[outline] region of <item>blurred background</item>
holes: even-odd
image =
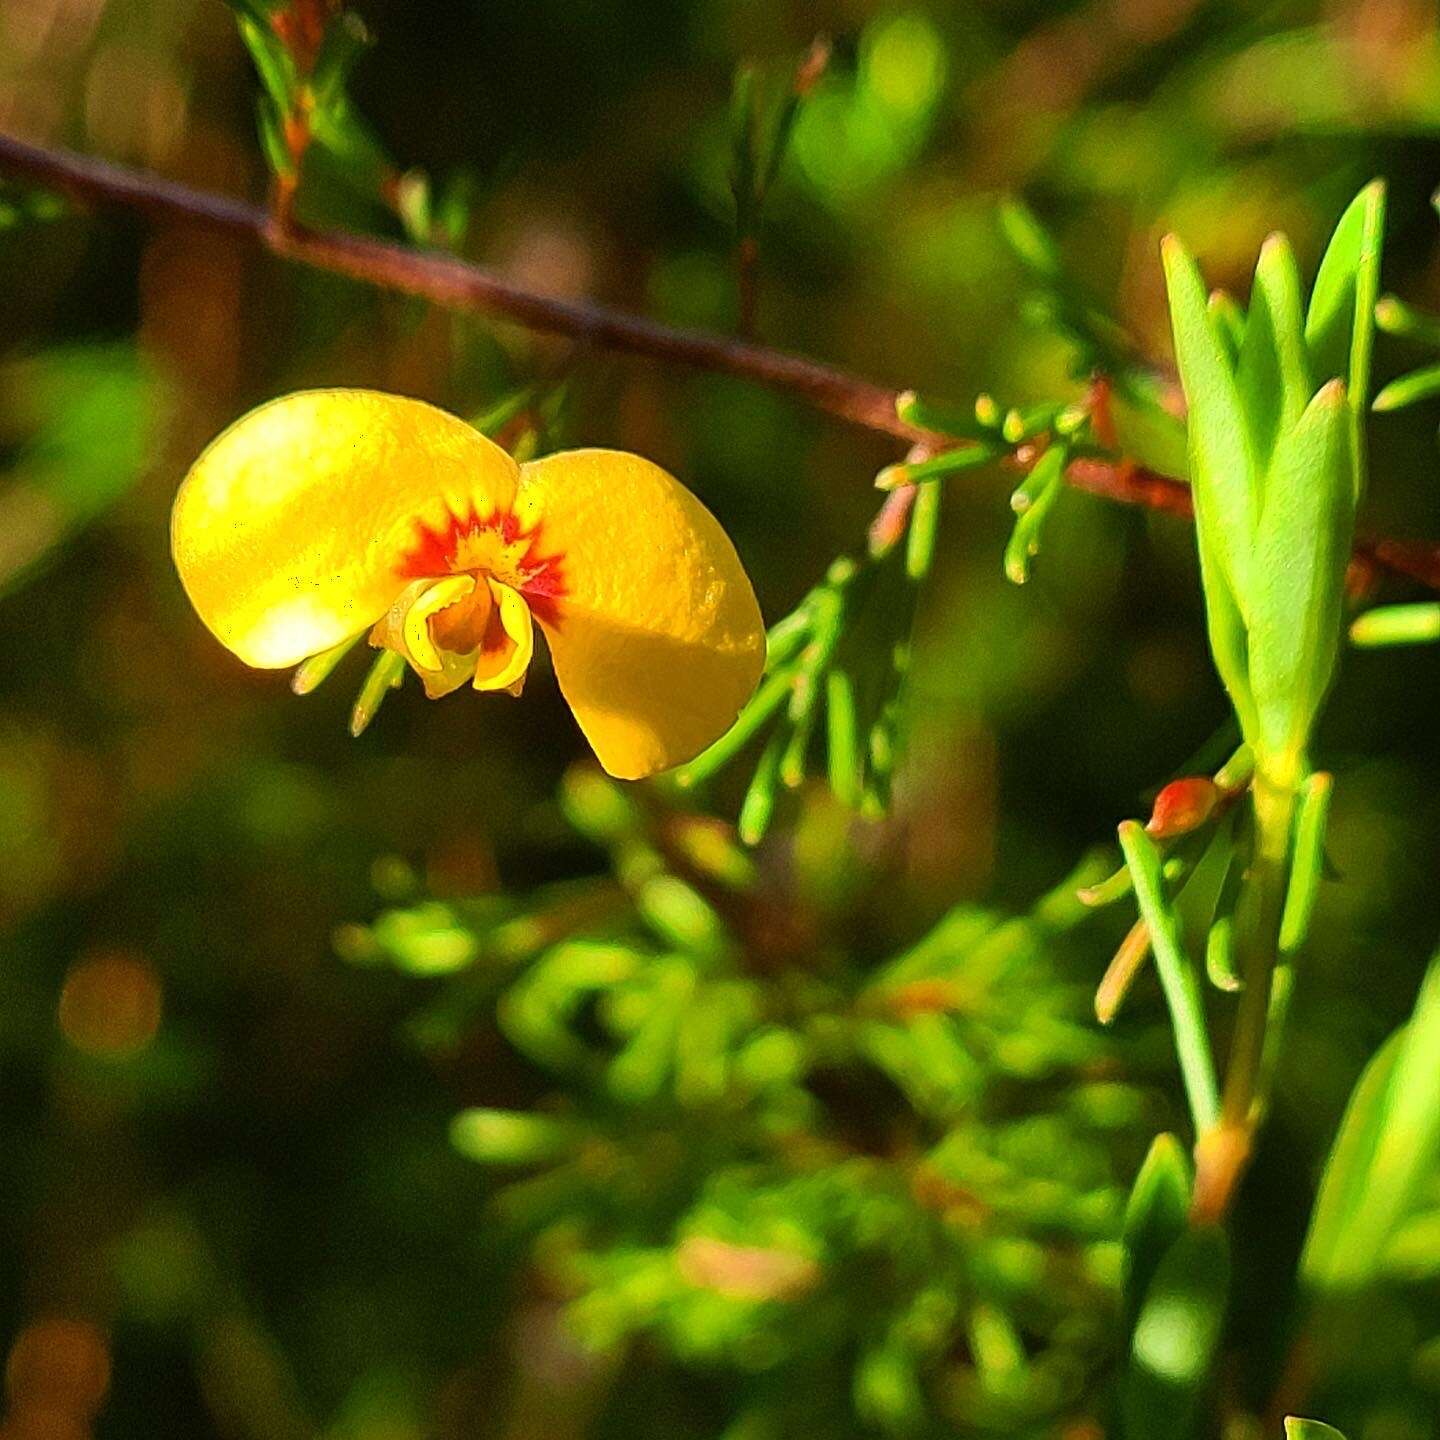
[[[305,700],[227,655],[190,612],[167,555],[167,509],[184,469],[217,431],[264,398],[311,385],[381,386],[478,416],[523,384],[563,375],[543,440],[640,450],[684,478],[727,525],[774,621],[862,538],[892,446],[759,389],[457,318],[274,258],[241,240],[61,206],[0,187],[0,1353],[7,1355],[4,1436],[487,1437],[1039,1434],[1089,1440],[1107,1431],[1119,1210],[1151,1134],[1183,1125],[1157,991],[1144,986],[1112,1033],[1094,1026],[1088,1000],[1124,923],[1079,916],[1058,885],[1212,735],[1227,711],[1207,658],[1190,528],[1066,493],[1030,584],[1004,580],[1008,483],[984,471],[949,483],[934,577],[924,596],[892,816],[859,822],[816,784],[789,799],[757,852],[655,790],[604,783],[549,677],[537,672],[523,699],[398,693],[359,741],[346,734],[354,663]],[[386,152],[444,188],[457,248],[529,286],[725,332],[738,324],[729,109],[737,65],[782,87],[818,31],[835,43],[763,212],[756,325],[765,340],[967,405],[982,390],[1015,404],[1076,395],[1063,342],[1025,322],[1026,283],[995,223],[998,196],[1021,194],[1054,233],[1075,273],[1161,364],[1169,353],[1157,237],[1179,230],[1214,281],[1242,293],[1264,234],[1284,228],[1310,267],[1344,202],[1373,174],[1392,186],[1384,287],[1440,305],[1440,28],[1426,0],[1254,4],[1164,0],[941,4],[362,0],[374,46],[355,67],[350,94]],[[1423,1234],[1326,1373],[1297,1362],[1292,1274],[1319,1166],[1363,1060],[1407,1013],[1436,933],[1438,651],[1350,655],[1328,713],[1319,762],[1337,773],[1330,883],[1302,978],[1272,1125],[1239,1214],[1237,1354],[1225,1369],[1226,1413],[1262,1416],[1278,1389],[1372,1440],[1440,1435],[1440,1248]],[[257,201],[266,191],[251,62],[219,0],[2,0],[0,128]],[[1440,535],[1433,413],[1377,418],[1367,532]],[[396,219],[317,170],[299,194],[301,217],[399,236]],[[1403,343],[1381,340],[1380,381],[1415,362]],[[713,814],[733,818],[744,775],[713,787]]]

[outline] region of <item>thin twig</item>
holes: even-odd
[[[1193,504],[1188,484],[1129,463],[1086,458],[1070,461],[1065,478],[1074,488],[1119,503],[1167,512],[1187,518],[1193,518]]]
[[[759,276],[759,243],[755,235],[744,235],[739,241],[736,254],[739,312],[738,327],[740,335],[748,339],[755,335],[758,310]]]
[[[899,419],[894,410],[898,391],[778,349],[697,331],[672,328],[602,306],[564,300],[525,289],[490,270],[433,251],[419,250],[351,234],[280,226],[263,208],[172,182],[153,175],[57,149],[48,149],[0,135],[0,169],[80,200],[122,205],[155,219],[190,222],[209,229],[248,236],[280,256],[464,312],[493,314],[534,330],[567,335],[599,347],[744,378],[794,395],[813,407],[848,422],[913,443],[925,435]]]
[[[278,256],[467,313],[495,315],[533,330],[570,336],[582,343],[740,378],[780,391],[842,421],[910,443],[949,443],[898,419],[895,404],[901,392],[804,357],[753,342],[667,326],[600,305],[564,300],[526,289],[490,270],[447,255],[338,231],[318,231],[283,225],[262,207],[187,186],[141,171],[58,149],[36,146],[0,133],[0,170],[81,201],[123,206],[160,221],[181,222],[248,237]],[[1065,477],[1073,487],[1114,502],[1189,517],[1192,511],[1188,484],[1128,463],[1087,458],[1071,461]],[[1380,539],[1356,544],[1355,563],[1361,575],[1388,573],[1440,591],[1440,547],[1431,542]]]

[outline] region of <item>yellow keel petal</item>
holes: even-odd
[[[490,578],[487,583],[495,603],[495,613],[506,640],[493,651],[483,649],[478,653],[473,683],[477,691],[504,690],[516,696],[520,694],[534,651],[533,619],[528,605],[514,589]]]
[[[469,595],[475,588],[476,580],[470,575],[460,575],[435,583],[406,610],[402,623],[404,645],[411,661],[423,670],[438,671],[443,668],[443,662],[431,636],[429,622],[431,617]]]

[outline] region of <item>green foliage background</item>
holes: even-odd
[[[1222,723],[1188,526],[1063,494],[1029,584],[1004,579],[1008,482],[986,470],[947,481],[935,571],[923,598],[893,815],[860,823],[816,784],[787,799],[754,854],[654,791],[602,783],[553,685],[537,674],[522,701],[398,694],[359,742],[345,734],[353,668],[304,701],[227,657],[193,618],[168,562],[165,517],[178,478],[209,437],[260,399],[306,385],[371,385],[418,394],[472,417],[538,376],[568,375],[545,440],[638,449],[682,475],[728,526],[775,620],[863,535],[892,446],[757,389],[455,319],[203,234],[25,203],[0,240],[0,1334],[23,1358],[66,1317],[93,1325],[111,1372],[97,1435],[629,1437],[1102,1433],[1112,1429],[1124,1199],[1155,1132],[1185,1125],[1158,992],[1148,980],[1110,1033],[1090,1019],[1090,994],[1121,934],[1116,916],[1082,917],[1061,882]],[[1178,230],[1214,282],[1243,293],[1263,235],[1286,229],[1308,272],[1344,202],[1375,173],[1391,182],[1385,286],[1433,309],[1440,300],[1432,190],[1440,176],[1440,30],[1419,2],[740,5],[733,0],[361,5],[378,45],[357,63],[351,93],[388,152],[435,175],[469,253],[530,284],[721,331],[736,325],[728,104],[738,63],[783,81],[818,29],[836,38],[832,69],[803,109],[759,225],[763,337],[929,395],[1072,399],[1064,342],[1024,319],[1028,289],[995,218],[1002,193],[1024,194],[1096,297],[1159,359],[1170,343],[1156,240]],[[1330,859],[1268,1130],[1236,1216],[1233,1303],[1214,1416],[1271,1435],[1286,1408],[1383,1440],[1440,1434],[1440,1255],[1433,1214],[1413,1217],[1375,1286],[1309,1350],[1293,1278],[1320,1169],[1363,1063],[1409,1012],[1436,935],[1438,651],[1348,654],[1316,750],[1337,777]],[[0,10],[0,125],[229,192],[263,193],[250,62],[219,3],[31,0]],[[1422,408],[1373,421],[1364,533],[1437,534],[1435,417]],[[399,236],[398,224],[320,158],[300,191],[300,215]],[[9,1434],[23,1431],[27,1368],[11,1359]],[[1398,340],[1377,352],[1381,384],[1417,360]],[[722,776],[709,798],[733,817],[744,776]]]

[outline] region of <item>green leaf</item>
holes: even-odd
[[[1411,604],[1378,607],[1359,616],[1350,626],[1350,639],[1357,647],[1368,648],[1407,644],[1430,643],[1440,639],[1440,602],[1419,602]]]
[[[1226,993],[1238,993],[1244,986],[1236,963],[1235,926],[1233,911],[1218,915],[1207,936],[1205,951],[1205,965],[1207,977],[1216,988]]]
[[[1187,951],[1194,955],[1202,954],[1216,916],[1236,870],[1234,817],[1232,812],[1221,819],[1179,892],[1175,907],[1181,922],[1181,932]]]
[[[1368,1279],[1375,1257],[1360,1258],[1346,1253],[1346,1232],[1350,1218],[1363,1201],[1367,1175],[1374,1158],[1404,1037],[1403,1027],[1390,1036],[1368,1062],[1352,1092],[1324,1168],[1302,1256],[1300,1272],[1306,1282],[1322,1289],[1336,1288],[1357,1275],[1361,1284]]]
[[[677,996],[665,995],[606,1068],[606,1087],[614,1098],[626,1104],[644,1104],[657,1098],[671,1075],[676,1057],[683,1004]]]
[[[905,564],[906,573],[910,580],[918,583],[928,576],[934,558],[941,504],[941,488],[935,481],[928,481],[918,486],[907,533]]]
[[[108,513],[146,472],[163,442],[171,406],[170,388],[133,345],[88,344],[59,346],[0,365],[0,464],[6,467],[0,498],[0,598],[28,580],[56,557],[71,538]]]
[[[1216,289],[1209,295],[1208,310],[1212,322],[1229,356],[1232,366],[1238,362],[1246,334],[1246,315],[1244,310],[1228,292]]]
[[[1368,398],[1369,374],[1385,212],[1385,185],[1377,179],[1361,190],[1343,214],[1334,231],[1317,274],[1308,311],[1305,335],[1316,380],[1344,377],[1357,413],[1362,413]]]
[[[1431,1284],[1440,1279],[1440,1209],[1423,1210],[1401,1223],[1385,1248],[1384,1269],[1387,1279],[1394,1278],[1404,1284],[1418,1283]]]
[[[1370,376],[1384,228],[1386,193],[1383,181],[1375,180],[1360,191],[1340,219],[1317,274],[1306,327],[1306,337],[1316,381],[1345,377],[1353,421],[1349,437],[1352,459],[1352,481],[1357,499],[1364,492],[1367,466],[1363,420],[1369,403]]]
[[[1122,1230],[1124,1324],[1127,1335],[1131,1332],[1161,1260],[1186,1228],[1191,1199],[1190,1168],[1183,1148],[1176,1136],[1164,1132],[1155,1138],[1133,1185],[1125,1211]]]
[[[1061,258],[1053,240],[1026,205],[1014,198],[1001,201],[998,212],[1002,234],[1016,256],[1027,269],[1048,282],[1057,283],[1065,278]]]
[[[759,190],[759,196],[763,201],[777,180],[787,152],[801,104],[801,98],[792,88],[782,99],[764,144],[764,151]]]
[[[1427,400],[1440,393],[1440,363],[1420,369],[1390,382],[1378,393],[1373,403],[1374,410],[1378,412],[1391,412]]]
[[[1085,886],[1077,892],[1078,901],[1087,908],[1096,908],[1109,905],[1130,894],[1133,889],[1133,883],[1128,866],[1122,865],[1119,869],[1105,876],[1095,883]]]
[[[1014,513],[1018,515],[1023,514],[1033,506],[1054,479],[1049,467],[1033,466],[1010,496],[1010,504]]]
[[[496,1011],[501,1030],[514,1046],[537,1063],[559,1071],[594,1070],[597,1060],[596,1050],[570,1029],[570,1019],[595,996],[634,976],[642,958],[622,945],[580,940],[566,942],[549,949],[502,998]]]
[[[372,196],[379,192],[384,181],[392,175],[393,167],[384,149],[367,124],[344,95],[340,94],[333,97],[323,109],[318,109],[311,115],[311,129],[314,140],[335,160],[339,176],[364,196]]]
[[[1289,1415],[1284,1422],[1286,1440],[1346,1440],[1344,1433],[1324,1422]]]
[[[1069,451],[1062,445],[1054,445],[1041,456],[1026,483],[1025,492],[1034,497],[1028,506],[1018,514],[1004,556],[1005,575],[1016,585],[1028,581],[1032,560],[1039,552],[1043,529],[1064,488],[1064,470]]]
[[[1299,272],[1289,243],[1283,236],[1273,235],[1267,239],[1260,253],[1236,374],[1237,384],[1248,420],[1253,454],[1262,468],[1266,465],[1279,435],[1295,424],[1313,392],[1304,340]]]
[[[1220,560],[1213,555],[1206,528],[1196,525],[1201,577],[1205,600],[1207,636],[1215,665],[1232,703],[1243,735],[1252,737],[1259,728],[1249,678],[1249,641],[1244,621],[1223,571]]]
[[[1440,348],[1440,319],[1412,307],[1393,294],[1387,294],[1377,301],[1375,309],[1375,321],[1378,328],[1386,333],[1410,340],[1434,348]]]
[[[850,809],[858,808],[863,782],[864,757],[858,734],[854,683],[850,673],[836,667],[826,675],[826,729],[829,785],[836,797]]]
[[[257,124],[261,147],[271,171],[276,176],[293,177],[295,173],[295,164],[284,136],[284,126],[280,111],[268,96],[261,96],[257,103]]]
[[[728,946],[728,935],[718,914],[695,888],[673,875],[659,874],[651,877],[636,888],[634,900],[637,914],[666,946],[700,956],[715,956]]]
[[[1169,1006],[1177,1054],[1197,1135],[1213,1127],[1219,1115],[1219,1099],[1202,998],[1196,973],[1182,946],[1178,919],[1166,894],[1159,851],[1139,822],[1127,821],[1119,826],[1120,843],[1131,872],[1140,913],[1149,928],[1157,971]]]
[[[247,15],[237,16],[237,27],[268,96],[281,114],[287,113],[293,106],[299,82],[292,56],[283,41],[267,21],[258,20]]]
[[[236,12],[238,17],[246,17],[258,24],[269,26],[271,10],[278,4],[280,0],[225,0],[226,5]]]
[[[1000,458],[1007,453],[1005,447],[992,444],[974,444],[948,450],[923,461],[899,463],[887,466],[876,475],[875,488],[889,491],[904,485],[947,476],[955,472],[982,466]]]
[[[406,666],[404,658],[392,650],[382,649],[373,663],[354,704],[350,724],[351,735],[358,738],[368,726],[391,689],[399,687],[403,680]]]
[[[918,1364],[916,1354],[893,1338],[887,1338],[883,1343],[872,1346],[861,1353],[856,1362],[852,1382],[855,1412],[868,1424],[879,1426],[885,1433],[900,1434],[917,1430],[923,1423],[927,1410],[925,1395],[917,1370]]]
[[[324,681],[365,632],[361,631],[327,650],[310,657],[299,665],[293,673],[291,683],[292,692],[302,696],[310,693]]]
[[[607,848],[630,844],[638,839],[644,830],[644,817],[632,798],[632,793],[595,770],[577,767],[565,775],[559,797],[564,819],[582,835]]]
[[[1249,681],[1256,708],[1257,763],[1289,773],[1299,768],[1314,722],[1332,676],[1339,646],[1344,577],[1352,542],[1355,493],[1351,479],[1350,418],[1342,382],[1332,381],[1318,392],[1296,425],[1280,436],[1267,480],[1267,492],[1255,544],[1255,584],[1249,626]]]
[[[411,169],[399,176],[393,187],[394,208],[408,238],[416,245],[431,245],[435,231],[433,192],[429,177],[422,171]]]
[[[1188,424],[1192,487],[1202,548],[1209,553],[1242,618],[1249,612],[1251,548],[1259,516],[1258,480],[1245,410],[1226,349],[1210,317],[1205,289],[1197,265],[1177,238],[1168,237],[1162,249],[1178,367],[1189,410]]]
[[[1359,1289],[1375,1281],[1387,1242],[1415,1204],[1419,1190],[1440,1157],[1440,957],[1431,960],[1411,1018],[1372,1058],[1352,1095],[1324,1173],[1302,1259],[1301,1272],[1308,1283],[1323,1290]]]
[[[1293,955],[1303,944],[1308,931],[1324,867],[1324,845],[1330,800],[1333,790],[1333,777],[1323,771],[1308,776],[1300,792],[1289,878],[1278,944],[1281,955]]]
[[[1051,429],[1055,424],[1058,417],[1067,407],[1051,402],[1028,407],[1024,409],[1014,408],[1007,411],[1001,422],[1001,434],[1005,441],[1013,446]]]
[[[756,108],[757,77],[753,66],[743,66],[736,73],[731,98],[732,190],[737,210],[737,232],[742,236],[751,235],[753,228],[756,203],[755,163],[757,119]]]
[[[1156,1270],[1134,1329],[1122,1393],[1123,1433],[1127,1440],[1183,1440],[1195,1432],[1223,1325],[1229,1285],[1230,1265],[1224,1231],[1208,1227],[1186,1231],[1169,1248]]]
[[[984,425],[976,418],[974,406],[961,410],[935,403],[911,390],[898,394],[896,401],[896,416],[904,422],[917,428],[956,438],[986,441],[993,439],[995,427]]]
[[[809,754],[819,712],[819,705],[810,705],[791,725],[789,737],[780,756],[778,770],[780,782],[787,789],[797,789],[803,784],[807,771]]]
[[[1190,472],[1190,460],[1185,422],[1156,402],[1134,400],[1123,389],[1117,388],[1111,398],[1112,415],[1121,452],[1146,467],[1166,475],[1188,479]]]
[[[785,733],[778,729],[765,747],[744,798],[737,821],[737,830],[742,841],[748,845],[756,845],[764,838],[773,817],[780,759],[784,749]]]
[[[788,151],[801,110],[825,76],[832,58],[831,42],[823,35],[818,35],[804,53],[790,76],[766,140],[766,151],[760,189],[762,199],[774,185]]]
[[[523,1166],[548,1163],[562,1158],[575,1148],[583,1136],[577,1126],[532,1112],[473,1108],[461,1112],[453,1118],[450,1127],[451,1146],[467,1158],[486,1165]]]

